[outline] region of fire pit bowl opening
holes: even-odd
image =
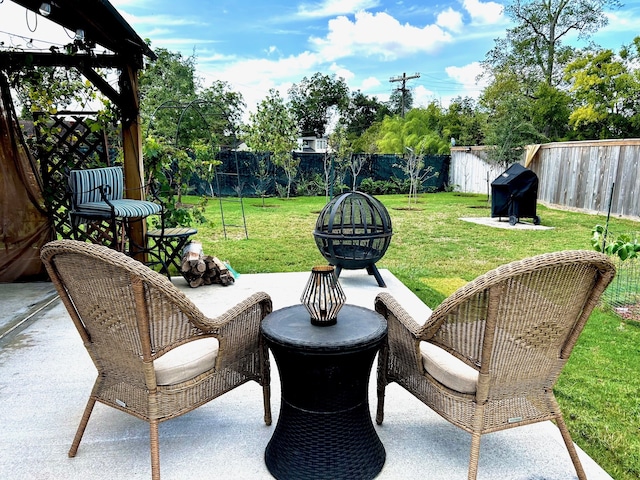
[[[375,264],[379,260],[383,257],[391,241],[392,231],[391,219],[385,206],[373,197],[361,192],[354,191],[340,195],[329,202],[323,209],[319,215],[314,232],[314,237],[320,252],[329,263],[335,266],[335,272],[338,277],[342,269],[352,270],[366,268],[368,273],[374,276],[380,288],[386,286]]]

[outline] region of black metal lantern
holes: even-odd
[[[368,273],[374,276],[380,288],[386,286],[375,264],[379,260],[383,257],[391,241],[392,231],[391,219],[387,210],[381,202],[371,196],[361,192],[354,191],[340,195],[329,202],[322,210],[317,220],[314,235],[315,240],[320,252],[329,263],[335,266],[335,272],[338,277],[342,269],[357,269],[366,268]]]

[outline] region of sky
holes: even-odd
[[[152,48],[164,48],[196,59],[196,73],[205,88],[217,79],[228,82],[232,90],[242,93],[249,113],[274,87],[284,96],[291,85],[318,72],[343,78],[352,92],[358,90],[383,102],[402,82],[390,81],[404,75],[415,78],[406,81],[406,86],[412,90],[415,106],[424,106],[434,100],[446,107],[452,98],[463,96],[477,97],[484,86],[475,80],[481,70],[480,63],[494,44],[496,38],[504,37],[506,29],[512,26],[503,11],[504,1],[460,0],[290,0],[110,0],[141,38],[150,40]],[[7,0],[0,1],[0,48],[47,49],[51,43],[65,45],[74,34]],[[640,33],[640,1],[624,1],[621,9],[607,12],[610,24],[591,38],[599,45],[617,51]],[[579,47],[586,45],[573,36],[567,42]]]

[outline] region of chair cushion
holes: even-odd
[[[193,378],[200,374],[214,367],[218,353],[219,343],[216,338],[208,337],[189,342],[174,349],[169,351],[154,362],[154,366],[156,374],[156,381],[158,385],[173,385]]]
[[[468,365],[445,350],[429,342],[420,342],[420,350],[425,370],[435,379],[447,387],[458,392],[471,394],[476,393],[478,377],[478,371]]]
[[[102,201],[101,190],[96,187],[109,185],[110,188],[106,196],[110,200],[122,199],[124,191],[124,177],[122,167],[106,167],[83,170],[71,170],[69,173],[69,186],[73,196],[74,204],[77,206],[85,203]]]
[[[119,218],[131,218],[146,217],[150,215],[157,214],[161,212],[161,206],[153,202],[141,200],[125,199],[111,201],[114,206],[115,216]],[[78,215],[97,216],[110,217],[111,213],[111,207],[105,202],[100,201],[96,202],[90,202],[78,205],[74,213]]]

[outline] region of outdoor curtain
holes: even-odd
[[[35,162],[24,142],[11,97],[8,80],[4,73],[0,70],[0,282],[10,282],[43,279],[47,277],[39,255],[40,247],[53,238],[53,230],[45,210],[41,184]]]

